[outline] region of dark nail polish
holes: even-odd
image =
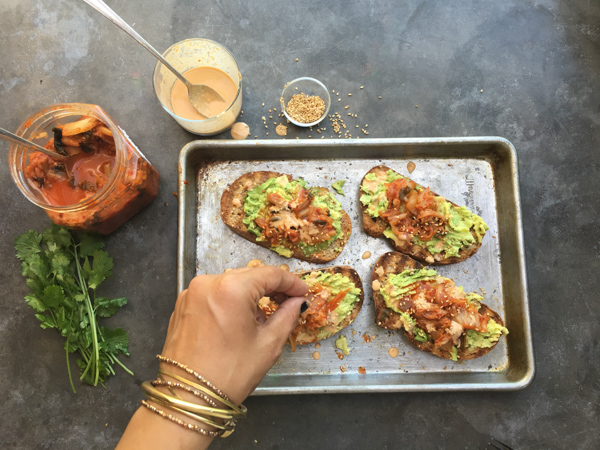
[[[304,313],[308,308],[308,304],[306,301],[302,303],[300,310],[301,313]]]

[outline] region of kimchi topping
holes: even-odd
[[[447,234],[445,227],[447,221],[445,215],[437,211],[437,206],[434,197],[429,188],[417,190],[417,185],[414,181],[401,178],[387,184],[386,192],[389,208],[380,214],[390,225],[393,233],[397,236],[410,241],[414,235],[422,241],[429,241],[435,236],[442,237]]]
[[[39,152],[30,152],[28,165],[25,172],[26,177],[33,181],[33,185],[44,199],[52,206],[66,206],[78,203],[95,194],[106,184],[115,166],[116,152],[114,140],[110,131],[102,122],[94,118],[85,116],[77,121],[63,125],[59,125],[53,129],[54,136],[46,143],[45,147],[68,157],[63,161],[58,161],[47,155]]]
[[[246,214],[244,221],[249,231],[257,235],[258,239],[268,241],[272,249],[285,256],[291,256],[291,248],[299,247],[308,255],[326,247],[341,235],[341,204],[329,192],[324,193],[318,188],[306,188],[304,181],[289,181],[286,175],[271,179],[247,192],[244,202],[244,210]]]
[[[406,329],[416,335],[420,335],[423,340],[433,340],[435,347],[445,348],[450,351],[453,345],[457,345],[459,339],[465,330],[472,330],[483,333],[488,331],[487,327],[489,316],[479,313],[481,297],[476,294],[467,295],[461,287],[457,287],[452,280],[438,276],[434,270],[422,269],[418,271],[410,270],[388,276],[381,290],[387,305],[396,312],[404,313],[404,325]],[[415,333],[415,328],[427,334]]]
[[[348,315],[352,313],[354,306],[359,300],[360,290],[349,278],[338,273],[320,272],[316,271],[302,277],[309,287],[309,295],[307,299],[308,308],[300,315],[297,325],[289,339],[294,351],[296,339],[299,335],[317,335],[319,339],[326,337],[340,330],[340,325]],[[278,303],[267,297],[262,297],[259,302],[259,307],[265,314],[268,319],[279,307]]]

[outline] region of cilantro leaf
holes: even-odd
[[[75,392],[67,354],[77,352],[81,355],[77,362],[81,372],[80,379],[92,385],[103,384],[107,377],[114,374],[113,365],[117,364],[128,373],[134,374],[115,357],[120,353],[129,354],[127,348],[129,337],[125,331],[119,328],[112,330],[99,325],[98,318],[111,316],[128,301],[124,298],[110,299],[98,296],[92,303],[92,294],[105,279],[112,275],[113,261],[103,249],[104,243],[99,236],[87,233],[82,233],[79,243],[68,229],[55,225],[41,233],[30,231],[15,238],[16,257],[21,261],[21,271],[31,292],[24,299],[33,310],[43,329],[54,328],[65,338],[65,350],[69,379]]]
[[[51,228],[44,231],[43,236],[45,243],[48,245],[52,244],[58,248],[68,249],[74,242],[71,234],[66,228],[57,226],[53,224]]]
[[[25,261],[29,259],[33,255],[42,252],[41,244],[42,236],[34,230],[30,230],[30,231],[19,236],[15,240],[16,255],[19,260]]]
[[[116,354],[122,352],[127,355],[129,354],[127,349],[129,340],[128,334],[121,328],[116,328],[112,330],[105,327],[100,327],[101,334],[104,342],[100,344],[101,348],[105,349],[111,353]]]
[[[52,272],[61,280],[70,268],[71,260],[68,254],[62,251],[59,251],[52,255],[51,260],[51,264]]]
[[[26,284],[29,288],[38,298],[43,296],[43,292],[45,285],[45,283],[36,278],[29,278],[26,280]]]
[[[65,298],[63,289],[59,286],[55,285],[49,285],[44,289],[44,293],[43,300],[45,305],[52,309],[57,309],[61,303]]]
[[[55,324],[53,319],[49,316],[42,314],[35,314],[36,318],[42,322],[40,326],[44,329],[51,328],[55,328]]]
[[[94,251],[102,249],[104,247],[104,243],[99,235],[88,233],[83,233],[80,240],[79,247],[79,253],[80,257],[84,258],[90,256],[92,256]]]
[[[127,299],[123,297],[114,299],[109,299],[105,297],[97,297],[94,302],[94,308],[98,316],[103,317],[109,317],[116,313],[119,309],[127,303]]]
[[[32,254],[22,265],[22,274],[30,278],[37,278],[42,281],[44,281],[48,279],[51,273],[51,269],[46,258],[41,254]]]
[[[88,269],[84,269],[86,278],[88,282],[88,287],[95,290],[101,282],[112,275],[113,262],[112,258],[108,256],[108,253],[102,250],[95,250],[93,253],[93,261],[91,271],[88,263]]]
[[[41,313],[48,310],[47,306],[39,299],[34,295],[28,295],[24,297],[26,298],[25,299],[31,308],[32,307],[36,312]]]

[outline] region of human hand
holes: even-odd
[[[257,268],[245,268],[228,271],[220,275],[205,275],[194,278],[187,289],[179,295],[170,322],[162,355],[187,365],[199,373],[229,396],[234,403],[239,404],[254,390],[269,369],[278,359],[286,341],[296,325],[304,295],[308,293],[308,286],[295,275],[272,266],[264,266]],[[279,293],[289,296],[268,320],[261,318],[258,302],[262,296]],[[173,372],[173,366],[162,365],[164,369]]]

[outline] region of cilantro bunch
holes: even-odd
[[[41,234],[32,230],[15,238],[16,255],[22,262],[22,274],[27,278],[26,283],[32,292],[24,298],[34,310],[44,329],[55,328],[65,339],[65,352],[70,383],[75,393],[68,355],[77,351],[81,357],[77,360],[81,375],[80,379],[91,385],[103,384],[107,377],[115,373],[112,365],[117,364],[130,374],[134,374],[117,359],[118,353],[129,355],[127,348],[129,335],[121,328],[110,329],[98,324],[98,317],[110,317],[128,302],[126,298],[110,299],[96,295],[96,289],[107,278],[112,275],[113,261],[103,249],[104,243],[98,235],[83,233],[78,243],[67,228],[54,225]]]

